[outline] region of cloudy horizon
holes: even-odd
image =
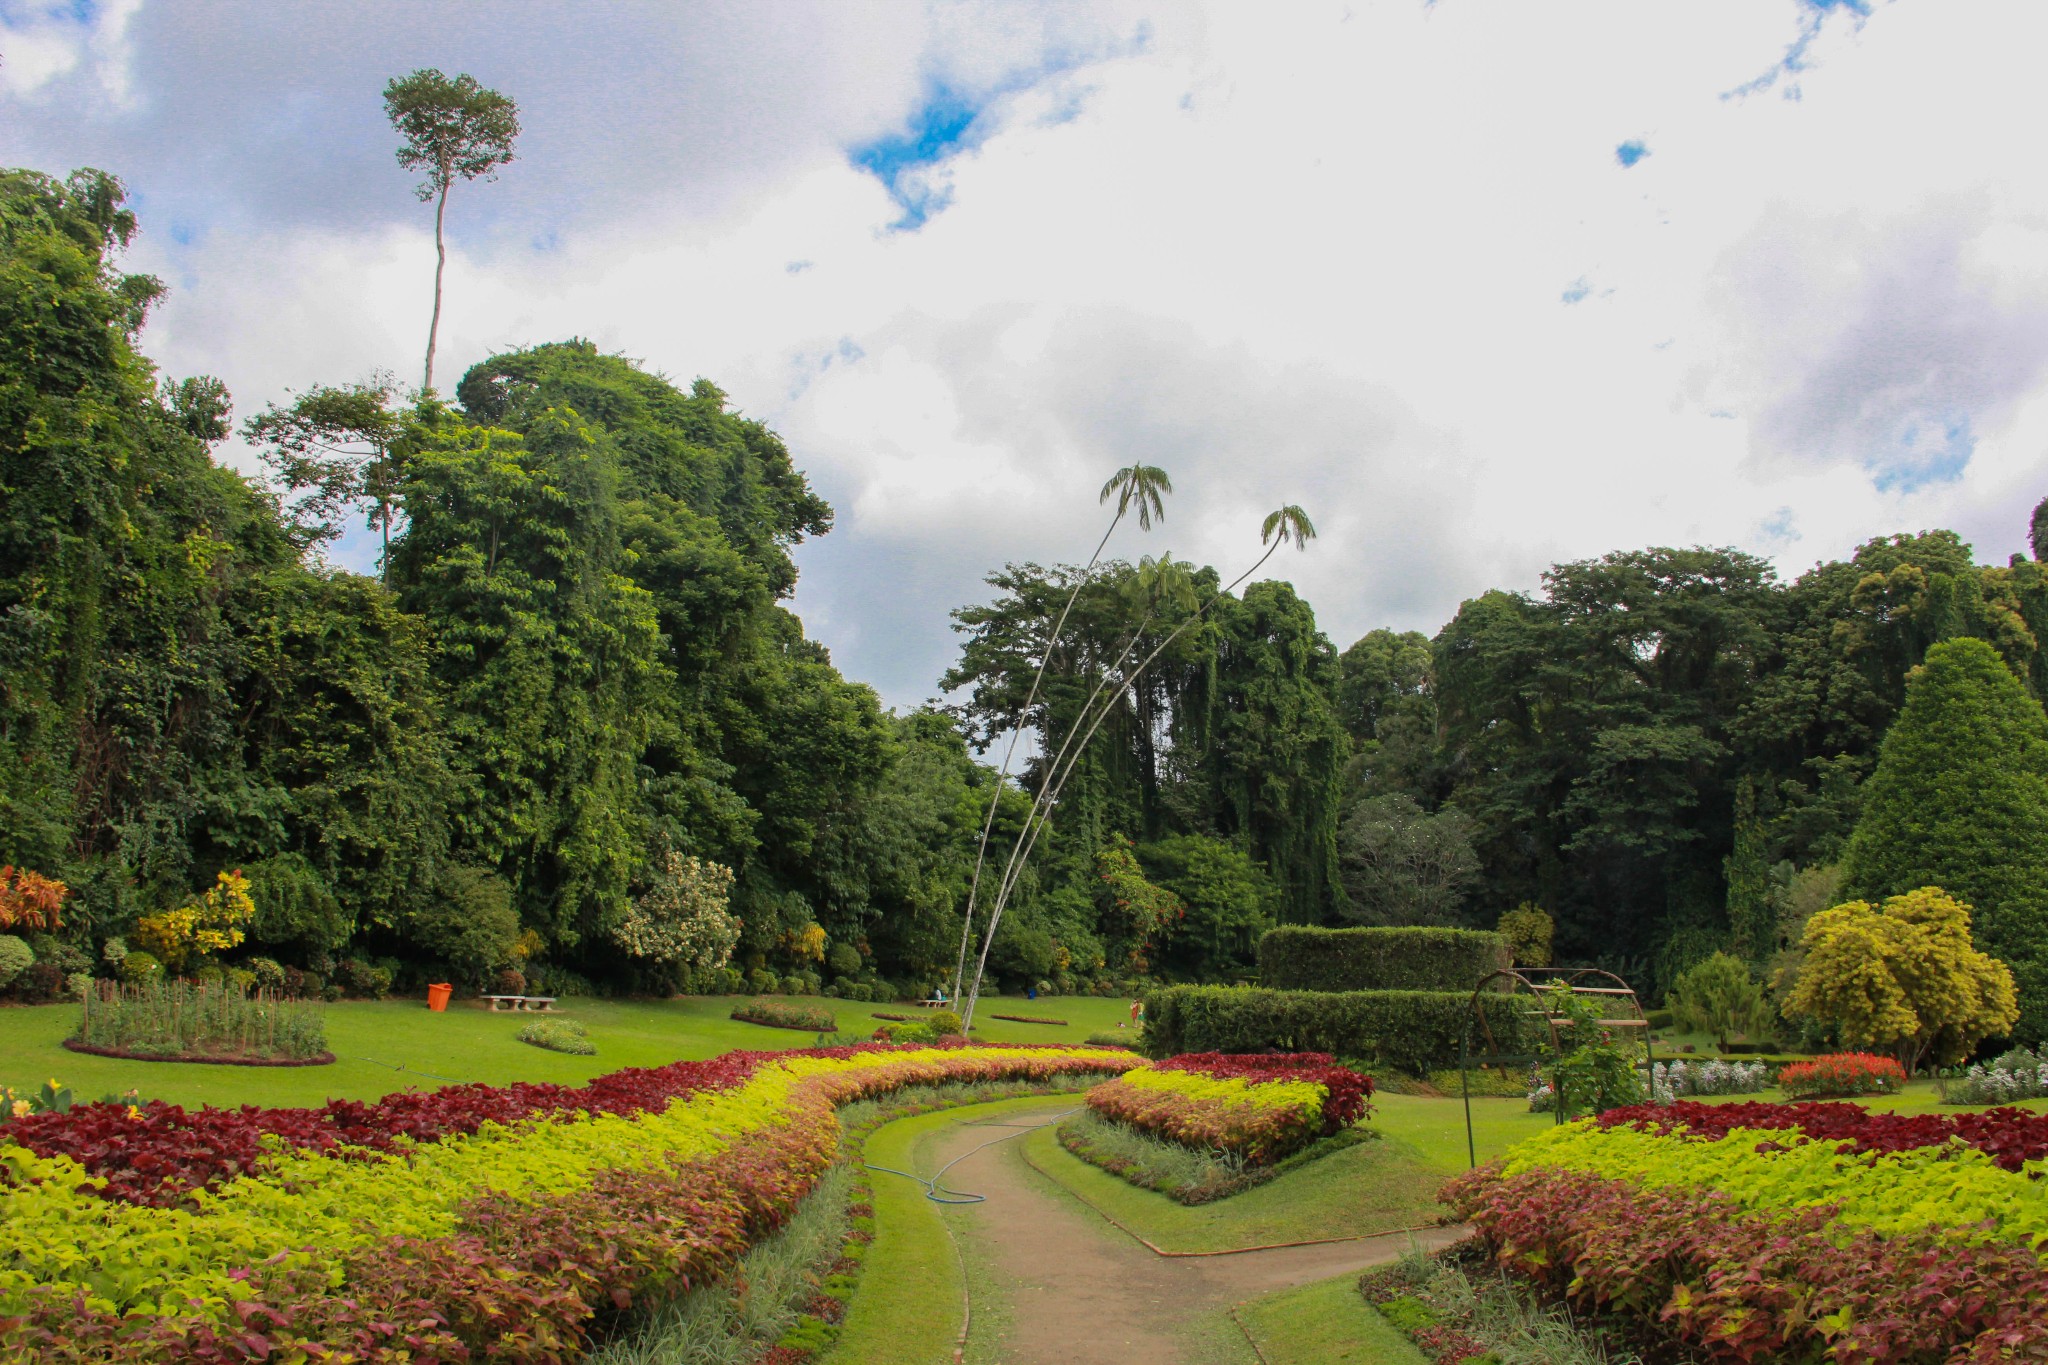
[[[444,388],[489,353],[581,335],[685,383],[701,374],[779,432],[838,516],[832,534],[802,547],[796,608],[842,669],[902,708],[928,698],[957,650],[949,619],[1005,561],[1083,559],[1103,526],[1095,489],[1133,460],[1165,466],[1177,487],[1161,528],[1120,532],[1112,554],[1174,554],[1236,572],[1258,555],[1258,520],[1278,503],[1302,503],[1322,538],[1268,567],[1297,585],[1339,649],[1377,625],[1436,632],[1463,600],[1493,587],[1532,591],[1550,564],[1650,545],[1729,544],[1769,558],[1787,579],[1882,533],[1952,527],[1989,563],[2024,549],[2028,514],[2048,485],[2048,185],[2021,173],[2048,99],[2029,69],[2039,7],[1832,0],[1540,7],[1486,0],[1291,5],[1062,3],[500,5],[484,25],[466,5],[398,1],[297,8],[180,0],[0,0],[0,159],[55,174],[94,164],[124,178],[143,229],[126,262],[171,286],[142,343],[169,375],[218,374],[244,417],[294,389],[386,371],[416,381],[431,300],[433,218],[395,162],[382,84],[420,66],[467,72],[518,101],[526,132],[499,181],[456,186],[437,377]],[[364,569],[375,547],[358,533],[337,558]]]

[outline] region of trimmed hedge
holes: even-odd
[[[1242,987],[1170,986],[1146,994],[1143,1050],[1154,1059],[1192,1052],[1318,1051],[1419,1075],[1457,1066],[1464,1029],[1473,1018],[1471,993],[1406,991],[1315,992]],[[1481,998],[1499,1052],[1530,1053],[1548,1050],[1548,1033],[1530,1013],[1529,998],[1489,994]],[[1474,1051],[1486,1050],[1484,1035],[1475,1032]]]
[[[1356,991],[1415,991],[1470,992],[1484,976],[1513,964],[1507,939],[1496,932],[1420,927],[1328,929],[1286,925],[1262,936],[1258,949],[1260,984],[1268,989],[1333,992]]]

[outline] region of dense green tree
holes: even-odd
[[[2039,835],[2048,825],[2048,717],[1989,643],[1963,637],[1934,645],[1909,679],[1903,709],[1884,740],[1879,763],[1865,791],[1864,813],[1846,847],[1846,893],[1859,900],[1875,901],[1936,885],[1971,908],[1980,947],[2009,966],[2018,985],[2021,1015],[2014,1035],[2029,1045],[2048,1039],[2048,848]]]
[[[1397,792],[1364,800],[1348,813],[1339,840],[1340,859],[1347,896],[1346,917],[1368,925],[1459,925],[1467,923],[1466,899],[1479,882],[1480,864],[1472,844],[1473,821],[1453,806],[1428,814],[1407,794]]]
[[[510,98],[487,88],[466,73],[450,79],[437,69],[425,68],[389,82],[383,94],[388,118],[404,140],[396,155],[402,168],[424,174],[414,193],[423,202],[434,201],[437,260],[432,318],[426,347],[422,393],[430,395],[446,258],[444,232],[447,196],[455,180],[494,179],[497,169],[513,160],[513,144],[520,130],[516,105]]]
[[[1175,835],[1135,850],[1147,879],[1177,898],[1184,911],[1165,934],[1154,963],[1169,973],[1197,981],[1229,980],[1255,972],[1258,939],[1278,922],[1279,893],[1261,866],[1242,850],[1222,840],[1200,835]]]
[[[273,405],[244,424],[244,437],[256,446],[280,483],[295,494],[291,512],[303,538],[312,545],[340,537],[344,518],[366,509],[368,523],[381,534],[380,566],[387,574],[390,540],[397,508],[406,439],[413,432],[415,416],[399,405],[396,387],[386,375],[343,386],[315,386],[286,405]]]

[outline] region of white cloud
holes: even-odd
[[[144,190],[146,264],[178,286],[149,340],[173,371],[222,373],[247,411],[292,385],[418,367],[431,277],[430,223],[405,196],[374,99],[382,73],[429,62],[477,73],[527,100],[527,150],[502,183],[460,191],[442,348],[443,385],[493,349],[582,334],[683,379],[705,373],[781,432],[840,513],[834,534],[803,548],[800,609],[843,666],[901,704],[927,696],[954,649],[946,618],[1004,560],[1084,557],[1102,520],[1093,493],[1111,469],[1138,459],[1168,467],[1178,487],[1165,527],[1115,547],[1239,566],[1257,552],[1256,520],[1278,502],[1301,501],[1324,533],[1306,555],[1281,559],[1339,645],[1380,623],[1431,630],[1487,586],[1531,587],[1549,562],[1649,544],[1740,544],[1797,571],[1877,533],[1951,524],[1993,559],[2023,545],[2027,510],[2048,487],[2048,184],[2030,173],[2048,96],[2030,68],[2048,18],[2032,4],[1882,4],[1869,17],[1782,0],[1677,8],[1617,2],[1562,10],[1491,0],[1322,6],[935,4],[768,26],[739,9],[616,8],[570,34],[526,6],[490,35],[396,9],[237,38],[252,10],[208,9],[181,33],[152,5],[129,26],[138,115],[57,122],[68,76],[42,78],[46,119],[0,135],[7,156],[106,163]],[[915,124],[917,100],[936,87],[985,99],[971,144],[932,173],[951,200],[917,232],[891,231],[902,210],[847,151]],[[277,128],[236,122],[194,89],[178,60],[243,63],[238,102],[281,110]],[[1974,444],[1952,480],[1927,456],[1957,420]],[[1811,26],[1799,67],[1757,93],[1726,97],[1778,63]],[[274,79],[242,60],[257,41],[277,47]],[[1624,168],[1615,148],[1635,139],[1649,154]],[[160,213],[194,229],[181,246]],[[337,60],[348,80],[310,81]]]

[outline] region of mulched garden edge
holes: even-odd
[[[305,1059],[228,1057],[200,1055],[170,1055],[143,1053],[94,1045],[67,1038],[60,1045],[71,1052],[123,1060],[256,1067],[299,1067],[329,1065],[338,1060],[333,1052],[325,1052]]]

